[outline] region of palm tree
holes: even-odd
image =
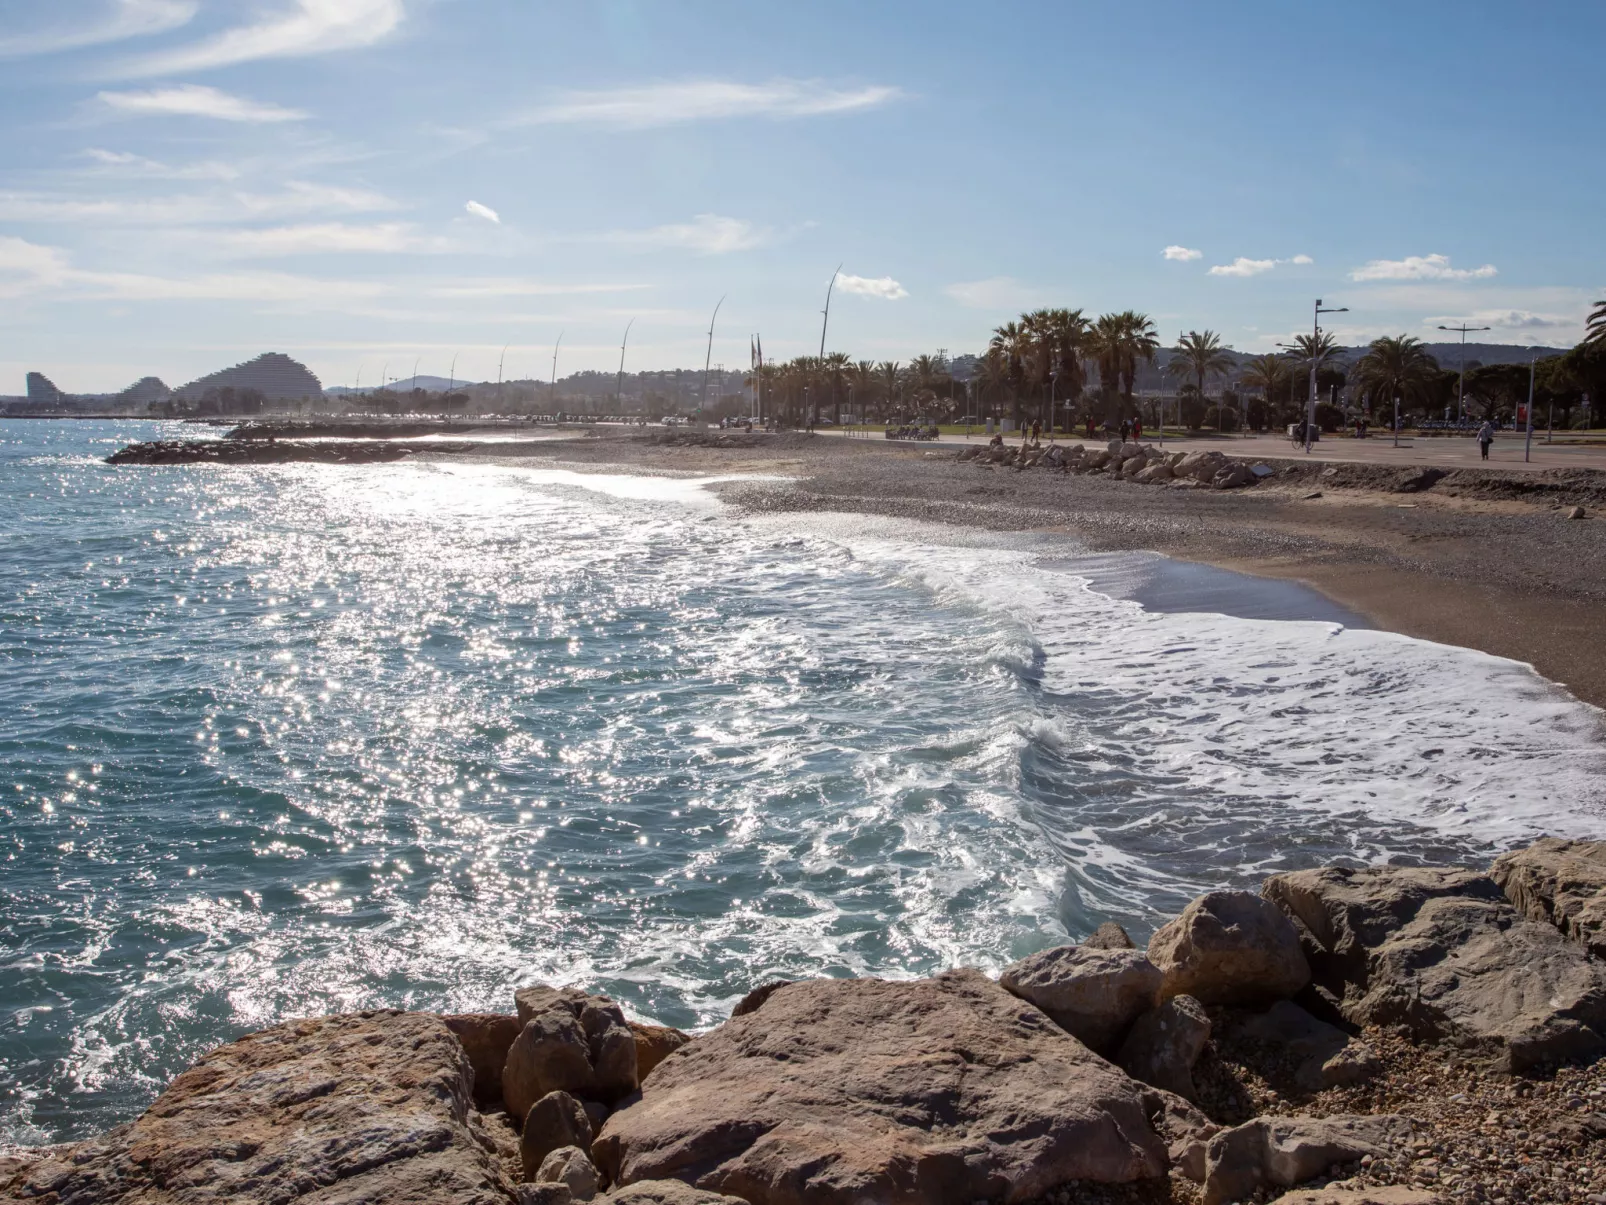
[[[1014,418],[1018,427],[1021,417],[1020,401],[1028,378],[1027,365],[1032,346],[1032,336],[1020,322],[1009,322],[995,329],[989,344],[989,354],[996,356],[1002,366],[1003,376],[1013,395]]]
[[[881,384],[886,409],[895,413],[899,395],[899,388],[904,374],[901,365],[895,361],[883,361],[876,366],[876,372]]]
[[[1396,399],[1407,405],[1429,402],[1440,369],[1437,362],[1418,339],[1403,334],[1396,337],[1383,337],[1372,341],[1366,353],[1355,363],[1353,376],[1359,390],[1370,397],[1374,407],[1383,408]]]
[[[1242,382],[1248,388],[1261,390],[1268,413],[1274,393],[1280,390],[1290,377],[1291,371],[1287,360],[1282,356],[1274,354],[1264,354],[1245,361]]]
[[[847,374],[852,365],[851,357],[847,353],[833,352],[825,356],[821,362],[821,370],[822,382],[828,391],[833,410],[833,420],[839,427],[841,422],[841,395],[847,384]]]
[[[1299,335],[1285,354],[1290,361],[1304,366],[1305,372],[1309,371],[1314,356],[1317,374],[1328,368],[1335,366],[1343,359],[1343,349],[1332,334],[1324,331],[1319,336]]]
[[[1119,392],[1123,399],[1123,415],[1131,406],[1138,360],[1151,362],[1159,346],[1152,321],[1145,315],[1130,310],[1102,315],[1092,327],[1091,346],[1100,369],[1101,387],[1105,392]]]
[[[1218,334],[1209,330],[1203,332],[1191,331],[1179,337],[1177,344],[1171,349],[1166,369],[1169,374],[1184,378],[1191,377],[1201,402],[1206,401],[1206,384],[1209,377],[1229,374],[1234,364],[1231,349],[1222,345]]]
[[[1590,315],[1587,321],[1588,330],[1584,342],[1593,345],[1599,345],[1606,344],[1606,300],[1602,300],[1595,303],[1595,308]]]
[[[880,381],[876,366],[872,360],[860,360],[848,367],[845,374],[855,403],[855,409],[860,418],[867,412],[867,406],[879,388]]]

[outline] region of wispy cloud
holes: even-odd
[[[241,123],[275,123],[301,120],[308,116],[304,112],[268,103],[254,101],[202,85],[186,84],[144,91],[124,92],[102,91],[97,98],[114,110],[139,115],[168,115],[201,117]]]
[[[1565,330],[1582,327],[1582,318],[1514,309],[1485,309],[1467,313],[1424,317],[1423,322],[1430,325],[1451,324],[1482,325],[1505,331],[1551,330]]]
[[[761,85],[713,80],[674,82],[614,89],[568,92],[514,120],[517,125],[566,124],[600,125],[632,129],[648,129],[697,121],[744,117],[793,118],[843,113],[874,108],[903,96],[897,87],[875,85],[852,88],[831,87],[818,81],[779,79]]]
[[[617,231],[598,236],[599,240],[620,245],[659,248],[683,248],[706,254],[720,254],[753,249],[770,242],[771,232],[768,228],[757,227],[745,220],[712,214],[699,214],[689,223],[668,224],[640,231]]]
[[[159,33],[183,26],[192,19],[199,7],[195,0],[114,0],[99,21],[73,26],[48,26],[35,31],[0,37],[0,58],[12,58],[53,53],[111,43]]]
[[[1350,272],[1350,279],[1357,282],[1372,281],[1448,280],[1459,281],[1491,278],[1498,274],[1496,267],[1488,264],[1474,269],[1458,269],[1453,267],[1449,257],[1441,254],[1430,254],[1425,256],[1412,256],[1397,260],[1373,260]]]
[[[81,152],[81,157],[94,165],[94,174],[176,180],[235,180],[242,175],[240,168],[234,164],[218,161],[207,161],[175,166],[132,153],[90,147]]]
[[[488,206],[473,200],[469,200],[464,207],[469,214],[495,224],[500,224],[501,220],[499,214]]]
[[[71,272],[65,255],[57,249],[38,245],[11,236],[0,236],[0,297],[8,298],[21,296],[62,283]]]
[[[446,240],[421,236],[412,225],[405,223],[384,223],[372,225],[358,225],[342,223],[323,223],[234,231],[218,237],[217,242],[227,252],[250,257],[263,257],[321,253],[427,253],[448,250],[451,246]]]
[[[1301,254],[1285,259],[1253,259],[1246,257],[1239,257],[1229,264],[1212,266],[1209,270],[1208,275],[1222,277],[1251,277],[1266,273],[1283,264],[1307,265],[1314,262],[1310,256]]]
[[[954,283],[943,287],[943,293],[951,299],[969,308],[989,310],[1002,310],[1027,309],[1044,299],[1042,290],[1008,276],[998,276],[975,281]]]
[[[1202,251],[1195,249],[1191,249],[1181,245],[1168,245],[1163,252],[1163,258],[1169,261],[1192,261],[1202,258]]]
[[[844,292],[888,300],[899,300],[909,297],[907,290],[896,280],[889,276],[877,278],[869,278],[848,274],[840,274],[837,279],[837,288]]]
[[[284,11],[251,25],[241,26],[191,44],[156,53],[123,64],[119,73],[129,77],[167,75],[204,70],[256,60],[305,56],[369,46],[392,34],[405,17],[402,0],[296,0]]]
[[[372,191],[293,180],[276,192],[217,191],[209,194],[138,198],[88,198],[24,192],[0,193],[0,220],[19,222],[174,227],[272,220],[305,215],[384,212],[403,208],[397,201]]]

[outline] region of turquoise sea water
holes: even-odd
[[[0,422],[0,1143],[76,1138],[131,1116],[201,1050],[284,1017],[376,1005],[508,1009],[517,982],[581,982],[616,994],[637,1014],[684,1026],[714,1024],[751,985],[776,976],[921,973],[962,962],[990,967],[1116,918],[1140,936],[1197,890],[1335,858],[1475,858],[1541,831],[1600,833],[1603,764],[1597,714],[1513,663],[1317,619],[1304,622],[1146,609],[1110,584],[1125,573],[1152,599],[1170,581],[1151,559],[1083,558],[1061,539],[988,537],[852,518],[742,519],[693,481],[457,465],[109,468],[99,459],[131,438],[197,433],[168,424]]]

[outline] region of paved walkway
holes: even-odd
[[[1584,444],[1545,444],[1543,432],[1535,432],[1530,459],[1525,462],[1523,436],[1506,431],[1495,438],[1488,462],[1481,461],[1477,443],[1472,437],[1401,437],[1398,449],[1390,437],[1373,435],[1363,439],[1328,436],[1314,445],[1309,456],[1315,460],[1455,468],[1483,467],[1509,469],[1591,468],[1606,471],[1606,441]],[[1168,435],[1164,442],[1168,450],[1214,449],[1237,458],[1304,458],[1304,449],[1282,436],[1179,438]],[[944,435],[938,443],[943,446],[986,442],[988,437],[979,431],[972,436]],[[1084,438],[1059,436],[1060,442],[1088,442]],[[1145,433],[1144,444],[1159,444],[1158,437]],[[886,442],[878,428],[869,437],[878,442]],[[1019,432],[1004,437],[1011,444],[1019,443]],[[904,446],[931,447],[932,443],[911,443]],[[1107,442],[1102,436],[1095,443]]]

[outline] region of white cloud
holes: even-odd
[[[909,297],[907,290],[897,281],[889,276],[877,278],[868,278],[847,274],[840,274],[837,279],[837,288],[844,292],[890,300],[899,300]]]
[[[304,112],[267,103],[248,100],[207,86],[185,84],[137,92],[100,92],[97,99],[118,111],[140,115],[164,115],[195,116],[243,123],[273,123],[302,120],[307,116]]]
[[[189,23],[199,7],[195,0],[113,0],[108,13],[99,22],[75,27],[49,27],[35,31],[0,38],[0,59],[47,54],[93,46],[164,32]]]
[[[324,223],[237,231],[225,234],[218,240],[225,250],[247,256],[274,256],[319,253],[394,253],[443,251],[450,248],[444,240],[420,237],[411,225],[403,223],[387,223],[365,226],[340,223]]]
[[[1229,265],[1213,265],[1207,273],[1212,276],[1235,277],[1252,277],[1272,270],[1279,261],[1272,259],[1257,260],[1239,256]]]
[[[501,220],[498,213],[489,207],[470,199],[465,205],[466,212],[495,224],[500,224]]]
[[[59,250],[34,244],[15,237],[0,236],[0,297],[16,297],[61,283],[70,273],[65,255]]]
[[[218,161],[205,161],[179,166],[173,166],[132,153],[111,151],[101,148],[86,148],[80,155],[98,167],[96,174],[179,180],[234,180],[242,175],[241,169],[233,164]]]
[[[1518,331],[1529,330],[1570,329],[1579,327],[1583,324],[1579,318],[1514,309],[1488,309],[1449,316],[1432,316],[1424,318],[1423,322],[1430,325],[1449,324],[1492,327],[1498,330]]]
[[[1190,261],[1202,258],[1202,251],[1185,247],[1180,245],[1168,245],[1163,252],[1163,258],[1169,261]]]
[[[24,222],[177,227],[240,221],[257,221],[324,213],[363,213],[401,209],[399,203],[383,195],[364,190],[293,181],[276,193],[223,192],[136,199],[83,198],[37,193],[0,193],[0,220]]]
[[[295,0],[288,10],[258,23],[227,30],[214,37],[139,59],[124,65],[120,74],[127,76],[156,76],[204,70],[256,60],[302,56],[370,46],[391,34],[404,18],[403,0]]]
[[[1350,273],[1350,279],[1355,281],[1446,280],[1461,280],[1484,279],[1497,275],[1497,269],[1491,264],[1472,269],[1452,268],[1449,257],[1441,254],[1432,254],[1424,256],[1412,256],[1399,260],[1372,260]]]
[[[960,304],[970,308],[989,310],[1026,310],[1042,300],[1042,291],[1008,276],[999,276],[976,281],[955,283],[944,287],[943,293]]]
[[[562,296],[647,290],[653,286],[641,283],[561,285],[511,278],[483,278],[459,281],[451,285],[439,286],[422,290],[426,295],[443,298],[475,298],[537,296]]]
[[[604,241],[629,246],[684,248],[707,254],[719,254],[754,249],[770,241],[771,232],[744,220],[712,214],[699,214],[689,223],[669,224],[642,231],[616,231],[599,237]]]
[[[1215,265],[1210,268],[1208,274],[1213,276],[1242,278],[1256,276],[1270,271],[1281,264],[1308,265],[1314,262],[1309,255],[1300,254],[1286,259],[1253,259],[1246,257],[1239,257],[1230,264],[1224,265]]]
[[[899,88],[877,85],[845,89],[831,88],[817,81],[781,79],[758,85],[712,80],[678,82],[605,90],[568,92],[549,104],[523,115],[515,124],[592,124],[634,129],[653,128],[695,121],[739,117],[793,118],[848,112],[876,107],[903,96]]]

